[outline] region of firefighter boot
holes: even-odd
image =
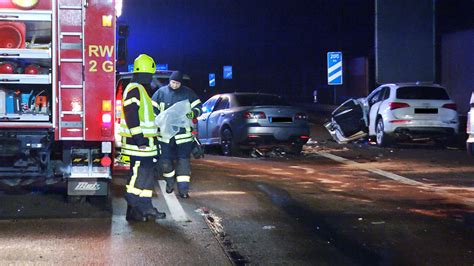
[[[143,215],[148,219],[146,220],[157,220],[166,218],[166,213],[162,212],[160,212],[152,205],[151,198],[145,198],[140,200],[138,208]]]
[[[148,220],[152,220],[156,221],[161,219],[165,219],[166,217],[166,213],[162,212],[159,212],[156,208],[152,208],[145,211],[144,214],[147,218]]]
[[[145,222],[147,221],[147,217],[140,212],[137,207],[133,207],[129,205],[127,205],[126,220],[131,222],[134,221]]]
[[[167,177],[166,180],[166,191],[168,194],[173,192],[174,191],[175,179],[174,177]]]
[[[179,196],[184,199],[190,198],[189,197],[188,191],[189,189],[189,182],[178,182],[178,186]]]

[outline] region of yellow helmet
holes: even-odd
[[[154,74],[156,71],[156,65],[152,57],[149,56],[145,54],[141,54],[135,59],[134,64],[133,73],[149,73]]]

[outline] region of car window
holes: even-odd
[[[373,95],[369,96],[368,100],[368,104],[371,106],[376,103],[380,100],[381,92],[383,90],[379,89],[381,90],[376,91]]]
[[[286,102],[280,97],[276,95],[262,94],[236,94],[235,98],[237,102],[238,106],[270,106],[279,105],[279,106],[283,105],[285,106],[290,105]]]
[[[398,99],[412,99],[433,100],[449,100],[449,97],[447,93],[444,89],[440,87],[420,86],[408,86],[406,87],[402,87],[398,88],[396,94]]]
[[[219,97],[215,96],[216,97],[213,97],[208,100],[203,104],[202,109],[203,113],[208,113],[213,111],[213,108],[216,102]]]
[[[214,111],[223,110],[228,108],[229,106],[229,101],[228,97],[221,97],[221,99],[216,105],[214,109]]]
[[[383,94],[382,100],[385,100],[389,98],[390,96],[390,87],[384,87],[383,89],[382,96]]]

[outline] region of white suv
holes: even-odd
[[[466,145],[467,150],[470,155],[474,156],[474,91],[471,96],[470,103],[470,111],[468,112],[467,123],[467,133],[469,137],[467,140]]]
[[[334,137],[344,137],[344,141],[338,140],[338,142],[345,142],[359,138],[364,135],[375,138],[377,145],[385,146],[397,140],[426,140],[431,139],[443,145],[453,136],[458,133],[459,124],[456,104],[449,97],[444,87],[434,84],[404,83],[384,84],[375,89],[368,97],[356,100],[352,99],[346,102],[333,112],[331,125],[325,125]],[[354,113],[362,114],[362,118]],[[348,128],[350,132],[343,132]],[[354,125],[359,125],[356,130]],[[343,105],[352,106],[347,108]]]

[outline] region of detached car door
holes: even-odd
[[[359,99],[349,99],[332,112],[331,121],[324,125],[334,139],[339,143],[344,143],[364,137],[367,135],[367,130],[366,113],[363,106],[363,101]]]

